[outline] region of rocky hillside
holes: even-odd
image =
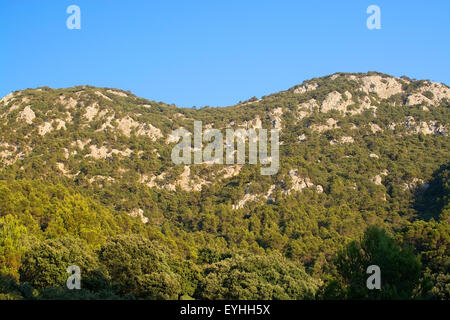
[[[40,283],[40,271],[33,277],[33,255],[48,252],[48,246],[65,247],[66,235],[77,238],[75,252],[89,252],[91,258],[113,270],[130,257],[116,258],[118,244],[135,254],[159,255],[164,263],[159,271],[165,282],[163,293],[140,292],[149,285],[144,258],[134,257],[143,264],[133,286],[119,273],[109,272],[104,278],[117,283],[124,283],[117,295],[131,294],[138,297],[176,298],[182,295],[199,298],[262,298],[261,294],[246,286],[239,288],[241,275],[228,272],[236,267],[260,287],[268,286],[266,298],[308,298],[333,274],[336,253],[351,240],[359,239],[368,226],[376,225],[388,231],[400,243],[412,245],[424,264],[421,276],[432,284],[425,295],[441,298],[450,296],[447,255],[450,247],[448,188],[450,149],[450,88],[444,84],[371,72],[363,74],[340,73],[306,81],[287,90],[259,98],[255,97],[234,106],[215,108],[186,109],[140,98],[124,90],[86,86],[62,89],[40,88],[13,92],[0,100],[0,222],[0,234],[31,234],[33,240],[17,245],[10,256],[0,251],[0,259],[8,272],[42,290],[57,283]],[[182,127],[193,133],[193,120],[203,121],[203,129],[251,128],[280,129],[280,165],[276,175],[260,175],[260,165],[229,165],[209,163],[176,166],[171,159],[171,150],[178,142],[172,131]],[[293,283],[281,270],[287,266],[299,277]],[[284,280],[276,284],[266,268],[273,268]],[[57,279],[51,272],[56,268],[49,262],[49,279]],[[65,279],[65,269],[58,270],[58,278]],[[113,235],[133,236],[110,240]],[[40,248],[28,247],[37,240]],[[288,283],[294,284],[298,291],[290,290]],[[154,244],[150,240],[164,244],[153,249]],[[254,261],[250,268],[245,261]]]
[[[408,159],[418,167],[413,170],[400,166],[392,148],[408,145],[418,139],[448,145],[450,89],[445,84],[394,77],[378,73],[360,74],[338,74],[309,80],[288,90],[225,108],[184,109],[162,103],[143,99],[121,90],[86,86],[64,89],[39,88],[13,92],[0,100],[0,156],[3,177],[64,179],[86,188],[100,188],[117,184],[131,184],[139,188],[191,191],[200,191],[228,181],[242,172],[252,171],[251,167],[239,165],[210,165],[174,166],[170,159],[170,151],[176,141],[170,134],[173,129],[184,127],[192,131],[193,120],[202,120],[204,128],[280,128],[281,162],[279,174],[263,181],[248,181],[246,187],[240,188],[241,197],[233,197],[232,209],[241,208],[250,201],[273,201],[275,193],[288,194],[308,188],[319,193],[329,191],[330,185],[326,173],[335,170],[346,179],[345,186],[356,189],[360,183],[382,186],[394,179],[405,190],[425,185],[432,172],[420,167],[436,162],[436,152],[441,160],[448,159],[447,147],[428,151],[424,154],[415,147],[408,150]],[[149,209],[135,203],[136,207],[127,209],[143,217],[150,214]],[[258,184],[259,193],[252,191],[252,184]],[[370,163],[370,166],[354,167],[359,163]],[[392,172],[393,167],[400,171]]]

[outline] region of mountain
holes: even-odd
[[[359,239],[368,226],[375,225],[386,230],[400,244],[413,246],[424,267],[421,277],[432,283],[427,296],[448,297],[448,266],[449,222],[448,190],[450,89],[446,84],[370,72],[357,74],[339,73],[306,81],[287,90],[259,98],[255,97],[233,106],[218,108],[187,109],[141,98],[120,89],[83,86],[62,89],[40,88],[13,92],[0,100],[0,172],[2,201],[0,216],[14,215],[40,242],[53,241],[68,235],[82,241],[103,266],[107,264],[98,253],[113,249],[110,241],[135,246],[125,238],[109,240],[115,234],[140,234],[138,245],[149,249],[157,242],[165,262],[159,274],[169,275],[167,286],[173,290],[153,297],[168,298],[182,295],[199,298],[254,298],[258,297],[211,287],[217,273],[246,266],[240,259],[249,255],[254,264],[277,270],[281,264],[295,269],[301,294],[292,296],[286,291],[266,298],[304,298],[312,295],[335,272],[334,257],[350,241]],[[202,121],[203,130],[214,128],[224,132],[229,128],[279,129],[279,168],[275,175],[260,175],[260,164],[174,164],[171,158],[172,149],[178,142],[172,131],[182,128],[194,133],[194,121]],[[81,216],[87,223],[79,225],[67,222],[78,200],[72,200],[69,212],[51,215],[54,208],[67,207],[64,194],[74,195],[86,208]],[[27,267],[23,261],[4,269],[16,278],[33,283],[31,275],[19,268]],[[253,280],[277,292],[269,277],[262,275]],[[425,232],[436,233],[441,240],[438,244],[426,243]],[[130,285],[134,290],[113,293],[119,295],[150,296]],[[23,200],[11,205],[5,198],[16,198],[16,187],[20,189]],[[105,212],[102,218],[87,219],[91,210]],[[27,192],[45,200],[27,204]],[[120,276],[110,272],[105,278],[120,283]],[[186,279],[174,265],[182,265],[189,275]],[[21,244],[24,257],[31,244]],[[174,262],[166,256],[169,251],[179,259]],[[215,279],[224,286],[231,279]],[[148,281],[145,271],[140,281]]]

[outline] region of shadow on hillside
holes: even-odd
[[[443,208],[448,202],[450,189],[449,188],[448,183],[450,176],[450,163],[447,163],[434,172],[430,181],[428,182],[429,186],[425,190],[419,191],[416,193],[413,205],[418,214],[420,219],[428,221],[432,218],[438,220]]]

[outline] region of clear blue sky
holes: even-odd
[[[203,1],[99,0],[0,0],[0,97],[14,90],[47,86],[58,88],[85,84],[130,90],[136,95],[185,107],[230,105],[254,96],[258,97],[289,88],[307,79],[340,71],[353,72],[379,71],[397,76],[406,75],[412,78],[433,80],[450,84],[450,0],[409,1],[397,0],[320,1],[208,0]],[[366,26],[366,7],[376,3],[381,9],[381,30],[368,30]],[[66,29],[66,7],[76,3],[81,9],[81,30]]]

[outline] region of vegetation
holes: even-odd
[[[56,90],[48,88],[16,92],[16,98],[0,105],[0,156],[0,299],[450,299],[450,231],[449,176],[450,142],[447,134],[410,133],[406,119],[411,116],[417,123],[431,121],[448,128],[450,105],[445,101],[427,111],[422,105],[404,106],[405,96],[418,92],[427,82],[402,79],[403,93],[384,99],[362,92],[358,73],[353,81],[341,74],[308,81],[318,83],[318,89],[302,93],[294,93],[299,86],[259,99],[254,97],[239,105],[223,108],[184,109],[136,97],[128,92],[87,86]],[[184,170],[183,166],[175,166],[170,159],[171,144],[165,141],[171,131],[182,126],[191,131],[194,118],[217,128],[233,127],[260,118],[264,128],[272,126],[270,112],[283,107],[279,172],[273,176],[260,176],[258,166],[244,165],[238,174],[224,179],[219,165],[190,165],[190,177],[204,179],[201,191],[183,189],[177,182]],[[315,111],[299,119],[297,106],[314,98],[320,104],[334,90],[355,102],[349,110],[358,110],[361,99],[368,98],[376,108],[376,114],[368,110],[353,114],[332,110],[326,113]],[[139,127],[132,127],[128,135],[119,130],[118,122],[128,117],[136,122],[160,128],[162,138],[154,139],[138,133]],[[368,265],[378,265],[381,270],[381,290],[369,290],[366,286]],[[69,290],[66,286],[70,264],[81,268],[81,290]],[[297,192],[293,188],[292,169],[315,185]],[[32,125],[17,120],[25,105],[30,105],[35,115]],[[265,195],[272,189],[270,200],[261,196],[239,208],[234,207],[246,194]],[[312,125],[325,125],[330,118],[336,119],[337,127],[319,132],[312,130]],[[91,146],[105,147],[106,157],[93,157]],[[87,106],[95,106],[98,110],[89,122],[85,115]],[[52,130],[39,134],[39,126],[52,121]],[[355,143],[329,144],[350,135]],[[65,119],[65,129],[57,129],[57,119]],[[149,184],[143,177],[162,176]],[[437,95],[425,90],[424,96],[432,100]],[[141,208],[145,221],[132,213]],[[375,124],[383,130],[374,132],[370,128]],[[386,81],[389,76],[371,72]],[[383,183],[372,182],[378,174]],[[301,133],[308,139],[298,143]],[[103,127],[111,116],[110,127]],[[119,151],[132,150],[124,156]]]

